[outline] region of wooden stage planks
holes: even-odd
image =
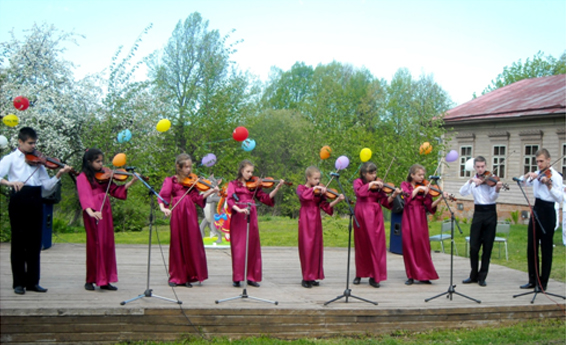
[[[447,291],[449,286],[450,255],[433,252],[433,260],[441,278],[431,285],[417,284],[406,286],[402,256],[388,253],[388,278],[379,289],[372,288],[364,278],[361,285],[349,285],[353,295],[377,302],[377,306],[352,298],[346,303],[344,298],[326,306],[322,305],[343,293],[346,287],[346,270],[347,250],[343,248],[325,248],[325,279],[320,286],[307,289],[300,287],[301,276],[297,249],[288,247],[262,247],[264,279],[260,288],[247,287],[249,296],[278,301],[278,306],[249,299],[239,299],[218,304],[214,301],[240,295],[243,289],[231,287],[231,264],[229,248],[208,248],[209,280],[192,288],[167,286],[167,278],[160,247],[152,246],[150,287],[155,295],[182,300],[182,305],[147,296],[123,306],[119,303],[144,293],[146,286],[148,247],[141,245],[117,245],[118,274],[120,279],[118,291],[84,291],[85,259],[85,246],[77,244],[57,244],[42,253],[42,285],[50,290],[45,294],[29,292],[22,296],[13,293],[8,244],[2,243],[0,247],[0,342],[8,344],[39,343],[111,343],[128,340],[175,340],[190,334],[194,335],[238,337],[268,334],[277,338],[326,337],[336,335],[390,332],[396,330],[425,330],[435,328],[477,327],[540,318],[564,318],[564,300],[552,297],[559,305],[540,293],[533,305],[531,296],[512,298],[523,291],[517,287],[527,281],[526,273],[491,264],[487,287],[460,284],[470,271],[467,258],[454,257],[454,280],[457,292],[481,300],[481,305],[455,294],[451,300],[444,296],[427,302],[423,300]],[[566,295],[566,284],[551,280],[548,292]],[[163,246],[165,263],[168,259],[168,246]],[[350,282],[356,269],[352,261]]]

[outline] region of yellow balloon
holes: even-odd
[[[159,121],[156,126],[157,131],[161,132],[165,132],[170,129],[171,125],[171,122],[167,119],[163,119]]]
[[[112,163],[114,166],[119,167],[126,165],[126,155],[123,153],[119,153],[113,158]]]
[[[422,155],[427,155],[431,153],[433,148],[431,144],[429,142],[425,142],[420,146],[419,153]]]
[[[11,127],[17,126],[19,122],[19,118],[16,115],[12,114],[10,114],[3,117],[3,123],[8,126]]]
[[[362,162],[366,162],[370,160],[372,156],[372,152],[371,149],[367,148],[363,148],[360,153],[360,158]]]

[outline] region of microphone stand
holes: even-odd
[[[460,293],[455,290],[456,285],[453,284],[453,272],[454,234],[454,224],[456,224],[459,230],[460,234],[463,234],[458,222],[456,220],[452,209],[444,197],[443,192],[439,187],[436,178],[432,181],[435,182],[440,192],[441,192],[441,196],[447,208],[451,215],[451,240],[450,263],[450,284],[447,291],[432,297],[425,299],[425,302],[429,302],[429,301],[445,295],[452,301],[453,294],[455,294],[473,301],[477,303],[481,303],[481,301]]]
[[[145,186],[149,190],[150,202],[149,230],[148,258],[147,267],[146,290],[141,294],[135,297],[128,300],[123,301],[119,304],[124,305],[128,303],[139,299],[145,297],[153,297],[161,299],[166,301],[175,303],[182,304],[182,301],[168,298],[156,295],[152,293],[153,290],[149,288],[150,280],[150,267],[151,257],[152,235],[152,229],[154,217],[154,200],[153,196],[157,196],[167,207],[170,204],[162,198],[144,179],[135,172],[132,172]]]
[[[378,305],[378,303],[356,296],[351,294],[351,289],[349,288],[350,274],[351,243],[352,233],[352,220],[354,220],[359,228],[359,223],[356,218],[353,209],[341,183],[339,179],[340,175],[336,173],[333,173],[332,177],[336,177],[336,180],[342,193],[345,197],[345,201],[348,206],[350,214],[349,215],[349,222],[348,229],[349,233],[348,242],[347,268],[346,287],[342,295],[338,296],[331,300],[324,303],[325,306],[342,298],[345,298],[345,302],[347,303],[349,297],[355,298],[362,301],[376,305]]]
[[[247,205],[248,212],[247,216],[246,235],[245,257],[244,274],[243,289],[242,294],[238,295],[238,296],[226,298],[221,300],[216,300],[215,303],[217,304],[228,301],[238,299],[244,299],[248,298],[262,302],[270,303],[278,305],[278,302],[251,296],[247,295],[247,282],[248,262],[249,240],[250,219],[251,215],[251,207],[252,205],[256,206],[256,204],[252,202],[243,203],[237,202],[237,204]]]
[[[513,298],[534,294],[530,304],[533,304],[538,294],[542,292],[544,294],[560,298],[566,299],[566,296],[559,295],[543,291],[539,285],[540,277],[538,273],[538,256],[537,251],[534,251],[535,256],[534,259],[535,260],[536,278],[535,286],[533,291],[523,293],[515,295],[513,295]],[[546,232],[539,219],[536,212],[533,207],[531,207],[529,200],[521,184],[521,180],[517,178],[512,179],[517,182],[517,184],[526,200],[531,210],[532,215],[536,220],[540,227],[543,233],[546,234]],[[535,234],[533,234],[533,241],[537,247],[538,245]],[[533,233],[535,230],[533,226]]]

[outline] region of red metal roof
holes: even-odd
[[[448,111],[444,118],[444,122],[451,122],[468,121],[490,119],[498,119],[529,116],[539,116],[553,114],[566,113],[566,74],[530,79],[525,79],[495,90],[458,106]]]

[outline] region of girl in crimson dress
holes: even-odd
[[[439,278],[432,262],[427,215],[427,212],[434,214],[437,208],[437,204],[443,199],[441,197],[434,201],[429,193],[429,186],[422,185],[426,172],[425,168],[421,165],[415,164],[410,168],[407,181],[402,182],[401,187],[406,196],[402,219],[402,250],[406,273],[408,280],[404,283],[408,285],[413,284],[415,279],[425,284],[431,284],[430,280],[435,280]],[[448,197],[446,192],[444,197]]]
[[[327,189],[323,186],[319,186],[321,174],[317,167],[311,166],[305,170],[306,183],[297,187],[297,192],[301,205],[299,217],[298,244],[299,254],[303,278],[302,283],[302,287],[309,288],[320,285],[318,281],[324,279],[323,262],[323,235],[320,208],[329,215],[333,215],[333,207],[345,197],[341,194],[333,201],[329,203],[325,196]]]
[[[388,197],[381,189],[384,183],[380,180],[376,180],[377,174],[377,168],[375,164],[371,162],[365,162],[360,169],[360,177],[353,182],[353,187],[357,198],[355,209],[355,216],[359,224],[359,227],[354,221],[354,233],[355,253],[356,275],[353,283],[357,285],[361,283],[361,278],[369,277],[369,284],[376,288],[380,288],[380,282],[387,279],[386,260],[386,241],[382,206],[391,209],[394,197],[401,193],[398,188]]]
[[[201,195],[196,187],[188,187],[181,184],[190,176],[192,169],[192,158],[187,154],[179,154],[175,160],[176,175],[166,178],[159,194],[163,199],[169,203],[170,209],[159,199],[159,207],[166,217],[171,217],[170,226],[171,235],[169,257],[169,286],[179,286],[192,287],[192,282],[202,282],[208,278],[207,263],[203,240],[199,227],[197,211],[195,204],[204,209],[207,196],[218,191],[218,187],[210,189]]]
[[[123,200],[127,198],[127,190],[137,179],[136,175],[125,185],[118,186],[113,181],[100,182],[95,179],[95,174],[102,171],[104,154],[99,149],[89,149],[83,156],[82,172],[77,176],[77,186],[79,199],[83,212],[83,220],[87,235],[86,240],[87,259],[86,264],[86,278],[85,289],[90,291],[95,290],[95,283],[101,289],[114,291],[118,288],[110,284],[118,281],[115,250],[114,233],[111,204],[107,192],[111,196]]]
[[[255,287],[259,287],[259,283],[262,279],[262,266],[260,242],[256,207],[254,203],[255,199],[269,206],[274,206],[274,196],[284,182],[282,179],[268,195],[260,187],[252,190],[246,187],[246,182],[252,178],[254,170],[254,166],[252,162],[248,160],[244,160],[239,164],[237,179],[229,182],[227,193],[227,203],[232,212],[230,223],[230,234],[232,265],[232,279],[234,287],[240,287],[240,281],[247,281],[247,284]],[[246,253],[246,242],[247,222],[249,214],[249,239],[247,277],[244,276]],[[250,202],[250,206],[245,204]]]

